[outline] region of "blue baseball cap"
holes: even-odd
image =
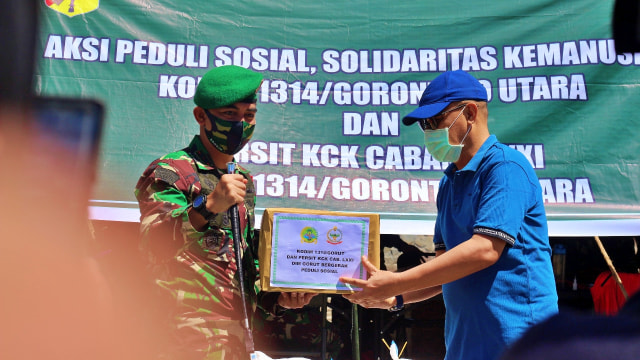
[[[487,92],[483,85],[474,77],[462,70],[455,71],[448,71],[438,76],[428,85],[423,93],[419,103],[419,107],[403,118],[404,125],[411,125],[420,119],[429,118],[439,113],[454,101],[470,100],[487,101]]]

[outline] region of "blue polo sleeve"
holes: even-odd
[[[439,190],[436,201],[436,206],[437,212],[436,219],[434,227],[434,233],[433,240],[436,251],[441,250],[446,250],[446,248],[442,234],[441,227],[441,220],[440,211],[441,207],[442,195]],[[447,177],[445,176],[439,181],[439,189],[442,189]]]
[[[486,235],[504,240],[510,246],[514,245],[523,223],[527,209],[530,205],[535,193],[535,184],[532,184],[527,172],[519,163],[511,161],[504,161],[496,164],[488,171],[484,175],[481,180],[481,192],[476,220],[474,227],[474,233]]]
[[[433,241],[434,243],[434,248],[436,251],[441,250],[446,250],[446,246],[445,246],[440,227],[440,218],[439,215],[436,219],[434,231]]]

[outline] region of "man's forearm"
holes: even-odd
[[[436,258],[413,268],[398,274],[398,280],[395,286],[399,291],[406,292],[410,292],[434,287],[457,280],[493,265],[499,258],[505,245],[504,241],[497,239],[481,235],[474,235],[472,238],[445,252],[439,252]]]
[[[438,286],[431,287],[410,292],[402,294],[405,303],[414,303],[426,300],[438,295],[442,292],[442,288],[439,284]]]

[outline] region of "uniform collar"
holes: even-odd
[[[195,135],[191,142],[186,150],[192,157],[195,161],[198,168],[204,170],[214,170],[215,168],[214,163],[199,136]]]
[[[199,135],[195,135],[191,142],[186,150],[192,157],[195,161],[196,165],[200,170],[215,171],[221,175],[226,173],[226,170],[222,171],[216,168],[213,161],[210,156],[202,141]],[[237,168],[239,173],[245,173],[248,171],[237,164]],[[233,161],[235,162],[235,157]]]

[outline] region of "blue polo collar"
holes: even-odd
[[[495,135],[490,135],[485,141],[480,148],[465,167],[460,171],[476,171],[483,159],[486,153],[490,147],[497,143],[497,139]],[[457,169],[454,163],[451,163],[445,171],[445,174],[450,177],[454,174]]]

